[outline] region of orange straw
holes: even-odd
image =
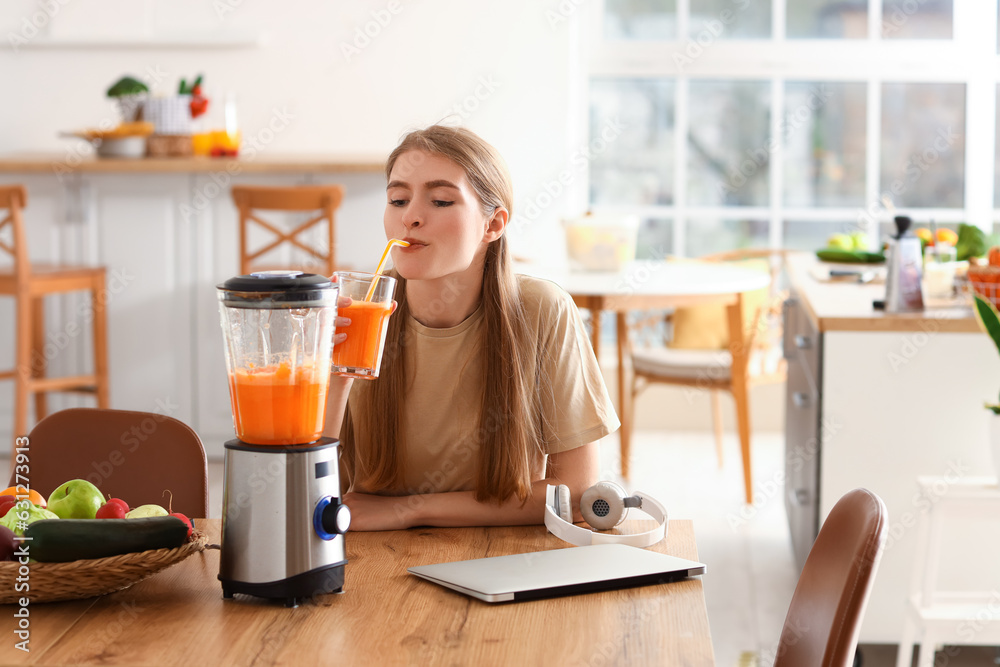
[[[411,243],[398,239],[390,239],[387,244],[375,271],[375,275],[370,286],[365,298],[366,302],[370,301],[373,295],[377,281],[383,270],[386,260],[391,249],[395,245],[399,245],[407,248]]]

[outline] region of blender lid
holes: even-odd
[[[328,278],[321,275],[291,270],[280,270],[276,271],[263,271],[234,277],[217,286],[221,298],[229,305],[238,306],[259,305],[270,302],[281,307],[290,307],[298,305],[323,305],[336,302],[337,286]]]

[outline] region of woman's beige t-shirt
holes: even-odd
[[[484,424],[479,423],[484,384],[482,363],[475,363],[481,353],[482,306],[458,326],[444,329],[429,328],[409,318],[406,347],[408,379],[402,412],[404,488],[387,493],[402,495],[475,490],[478,445],[485,430],[496,424],[504,415],[488,415]],[[541,381],[539,388],[545,427],[542,448],[548,454],[569,450],[598,440],[620,427],[578,310],[568,294],[552,282],[526,276],[518,276],[525,316],[536,347]],[[537,459],[533,479],[545,477],[545,458]],[[374,492],[358,483],[351,490],[359,492]]]

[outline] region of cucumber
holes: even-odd
[[[817,257],[821,260],[831,262],[854,263],[877,263],[886,261],[883,253],[875,253],[863,251],[852,251],[837,249],[824,249],[816,252]]]
[[[29,525],[25,532],[30,557],[40,562],[65,562],[83,559],[94,559],[147,550],[179,547],[187,541],[188,525],[178,518],[169,516],[134,519],[50,519],[37,521]]]

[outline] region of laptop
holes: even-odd
[[[656,552],[620,544],[602,544],[453,562],[410,567],[408,573],[486,602],[521,601],[665,583],[703,574],[707,571],[704,564]]]

